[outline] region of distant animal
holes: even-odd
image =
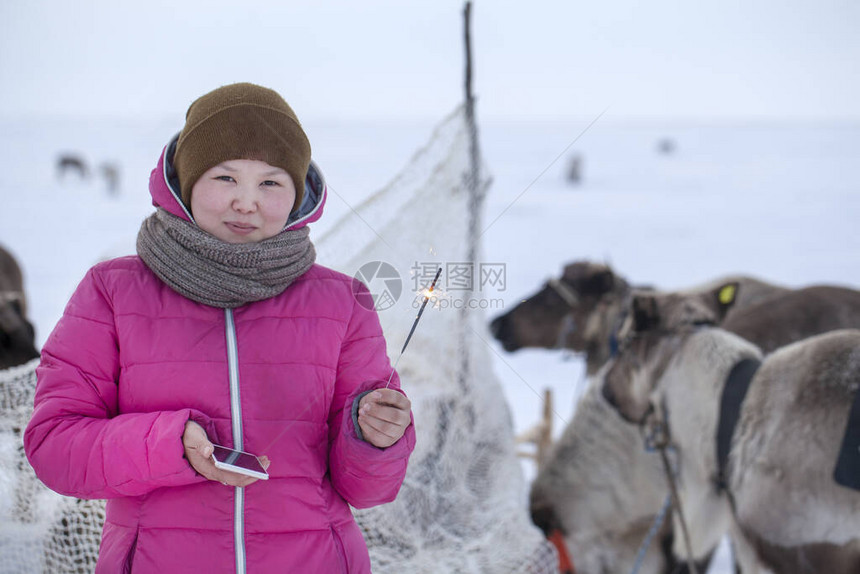
[[[583,159],[581,155],[575,154],[568,159],[566,179],[569,183],[576,184],[581,183],[582,179]]]
[[[505,314],[497,317],[491,323],[490,328],[493,335],[502,345],[505,350],[511,352],[527,347],[554,349],[567,349],[584,353],[588,375],[594,375],[611,355],[614,344],[614,336],[634,289],[649,289],[645,287],[634,287],[623,277],[618,275],[609,266],[588,261],[576,261],[565,266],[561,277],[550,279],[542,288]],[[731,281],[737,281],[741,286],[737,303],[732,312],[788,290],[752,277],[733,276],[714,280],[693,289],[700,290]]]
[[[24,293],[22,273],[16,260],[7,250],[0,246],[0,370],[25,363],[40,355],[34,344],[35,334],[32,324],[26,319],[27,307],[26,298]]]
[[[87,179],[89,175],[89,171],[85,160],[77,154],[69,153],[62,153],[57,159],[57,175],[59,179],[63,179],[67,173],[73,173],[81,179]]]
[[[659,139],[657,146],[658,152],[664,155],[670,155],[674,153],[676,149],[677,145],[673,139],[667,137]]]
[[[860,329],[836,330],[793,343],[766,356],[750,342],[718,326],[733,302],[724,288],[708,293],[635,295],[621,331],[620,351],[604,372],[603,395],[629,422],[655,424],[663,428],[677,453],[678,490],[690,536],[693,557],[703,556],[729,533],[740,572],[784,574],[855,574],[860,571],[860,491],[837,484],[832,477],[853,401],[860,388]],[[721,400],[728,385],[730,397],[745,380],[749,388],[732,415],[720,416],[727,411]],[[717,447],[718,432],[729,438]],[[736,427],[726,423],[736,417]]]
[[[100,165],[100,172],[106,183],[108,194],[115,197],[119,192],[120,184],[120,172],[119,167],[117,164],[110,162],[105,162]]]

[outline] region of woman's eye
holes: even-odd
[[[277,182],[272,180],[265,180],[262,185],[267,186],[276,186],[281,185]]]
[[[234,180],[231,176],[225,175],[221,175],[214,178],[217,180],[229,182],[235,181]]]

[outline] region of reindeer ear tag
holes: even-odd
[[[719,290],[718,297],[720,304],[725,305],[729,305],[733,303],[735,299],[737,288],[736,284],[729,284],[724,286]]]

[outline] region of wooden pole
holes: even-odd
[[[473,274],[478,265],[480,213],[482,209],[483,192],[480,175],[480,155],[472,89],[472,76],[473,72],[471,46],[471,1],[466,1],[463,9],[464,27],[465,71],[464,83],[465,97],[465,116],[468,133],[470,161],[469,171],[466,175],[466,181],[469,197],[468,203],[467,244],[466,260],[473,266]],[[461,355],[460,360],[461,364],[459,382],[464,392],[468,386],[466,381],[471,378],[471,360],[468,343],[470,314],[467,305],[463,305],[459,312],[461,324],[460,341]]]
[[[471,1],[466,1],[464,8],[465,61],[465,90],[467,109],[467,113],[471,114],[469,110],[473,107],[472,82],[472,69],[471,46],[470,24],[471,14]]]
[[[545,463],[552,443],[552,432],[553,406],[552,391],[549,387],[544,390],[544,402],[542,426],[542,430],[537,447],[537,460],[539,468]]]
[[[525,443],[535,445],[535,451],[517,452],[517,455],[524,458],[529,458],[535,461],[539,469],[543,466],[549,453],[552,443],[553,396],[550,388],[544,389],[544,396],[541,420],[530,429],[515,437],[515,442],[519,444]]]

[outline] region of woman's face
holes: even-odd
[[[207,170],[192,187],[191,200],[191,210],[198,227],[226,243],[245,243],[258,242],[278,234],[284,229],[296,197],[296,191],[292,179],[286,171],[259,160],[236,159],[226,161]]]

